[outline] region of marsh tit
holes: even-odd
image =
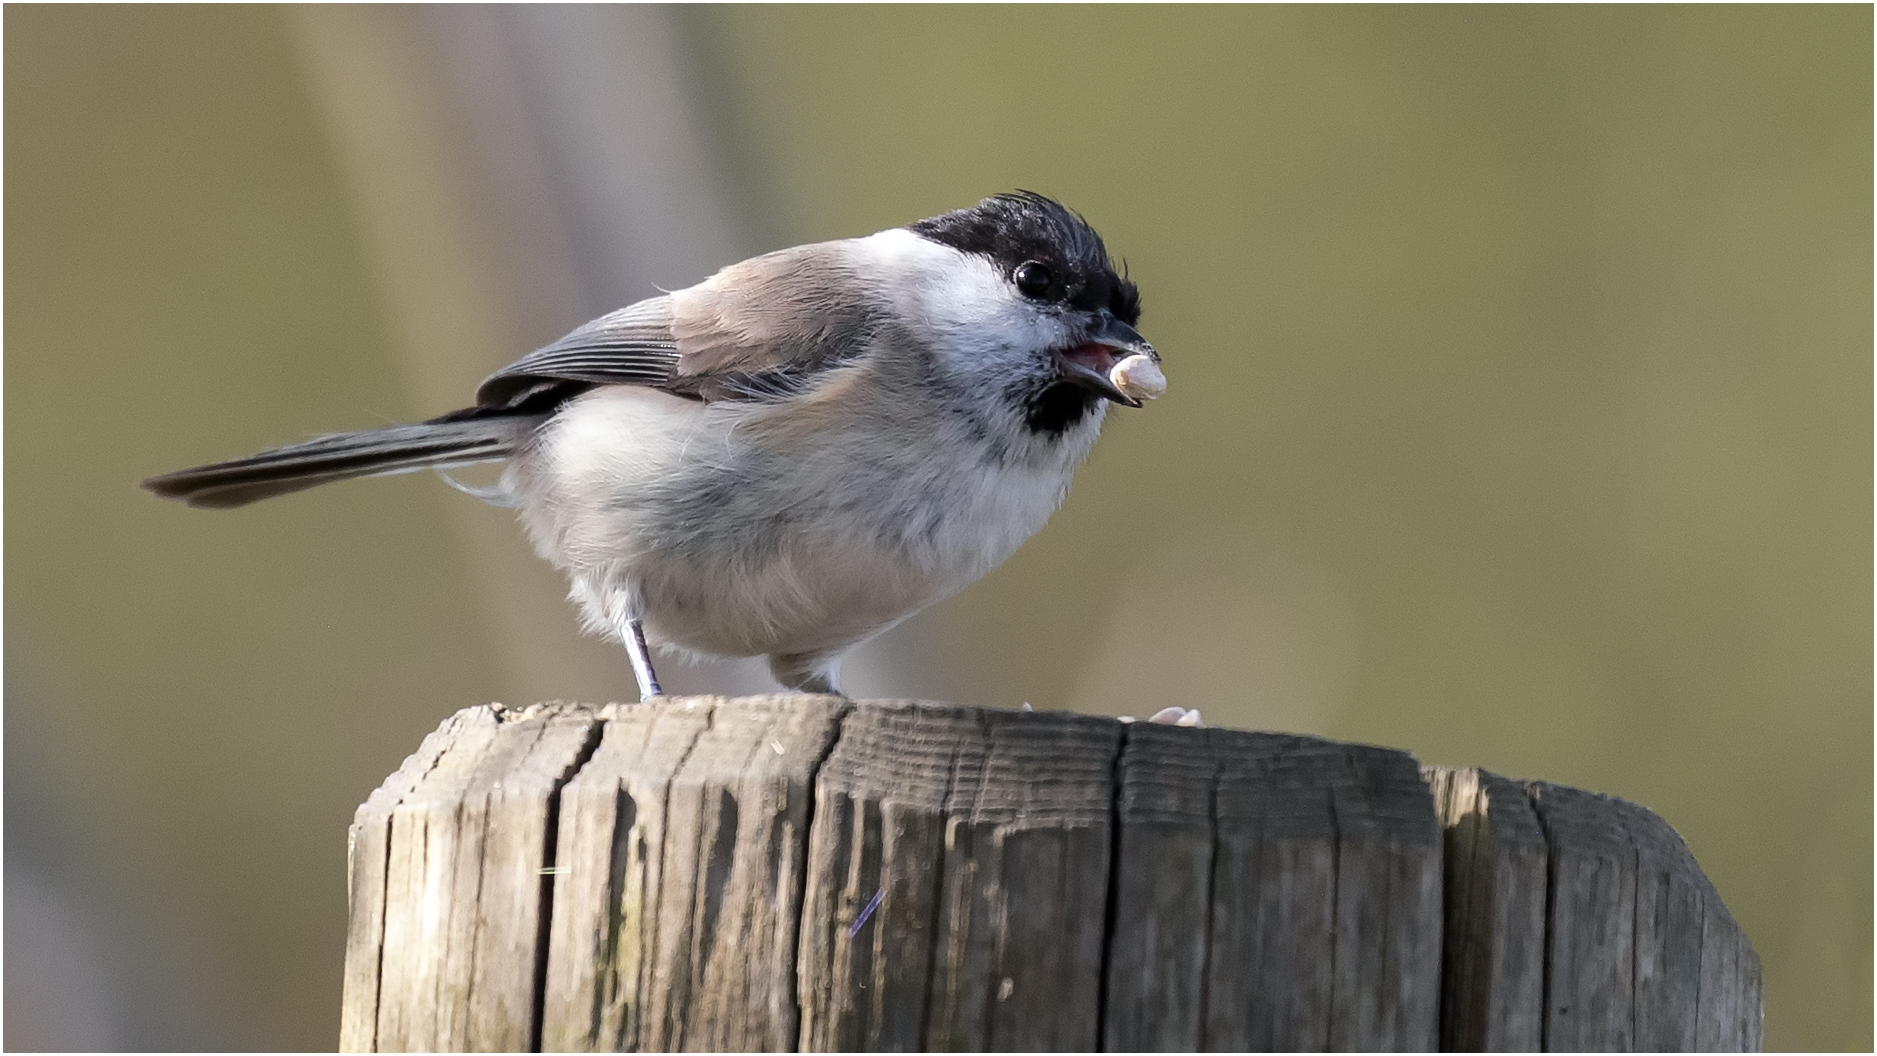
[[[1136,330],[1141,298],[1085,219],[1040,194],[1017,192],[875,235],[784,249],[732,265],[694,286],[639,302],[599,318],[492,375],[478,388],[475,405],[426,422],[330,436],[144,481],[156,495],[223,509],[345,478],[506,461],[490,499],[515,506],[539,554],[565,572],[588,628],[618,637],[628,649],[643,697],[661,695],[648,647],[721,658],[766,655],[776,679],[793,690],[834,693],[842,653],[986,575],[1036,532],[1065,497],[1073,472],[1091,450],[1110,402],[1135,407],[1165,390],[1159,355]]]

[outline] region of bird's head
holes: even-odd
[[[1141,313],[1139,289],[1111,260],[1099,235],[1082,217],[1041,194],[1019,192],[991,197],[976,205],[914,223],[907,230],[924,241],[956,252],[935,254],[929,260],[921,316],[936,338],[933,348],[945,372],[976,387],[993,386],[1028,430],[1056,437],[1083,423],[1099,422],[1106,401],[1137,407],[1163,390],[1158,354],[1135,328]]]

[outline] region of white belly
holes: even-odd
[[[1094,440],[1100,417],[1023,457],[998,459],[972,430],[934,414],[866,420],[867,393],[849,391],[835,404],[701,404],[645,388],[622,386],[596,389],[570,402],[512,467],[510,481],[522,499],[524,520],[540,553],[570,574],[574,596],[594,628],[616,633],[628,618],[640,618],[654,644],[717,656],[832,653],[857,643],[975,581],[1008,557],[1060,505],[1073,471]]]

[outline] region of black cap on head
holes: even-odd
[[[1136,286],[1116,270],[1099,235],[1082,217],[1047,197],[1027,190],[990,197],[976,205],[910,224],[911,231],[929,240],[990,258],[1008,276],[1014,276],[1027,263],[1041,263],[1047,272],[1028,271],[1024,274],[1026,293],[1041,301],[1062,303],[1091,313],[1105,308],[1122,321],[1134,326],[1140,316],[1140,297]]]

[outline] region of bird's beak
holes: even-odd
[[[1081,344],[1053,352],[1063,380],[1083,387],[1108,400],[1131,407],[1142,407],[1142,401],[1126,394],[1111,380],[1111,373],[1116,363],[1132,355],[1143,355],[1157,363],[1160,359],[1158,353],[1135,329],[1104,310]]]

